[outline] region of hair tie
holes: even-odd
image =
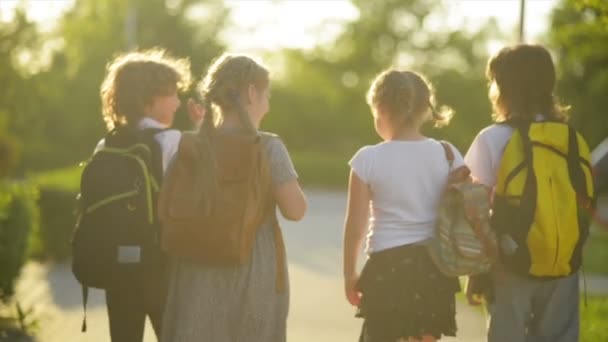
[[[432,103],[429,100],[428,105],[429,109],[430,108],[432,113],[432,117],[437,120],[437,119],[441,119],[441,117],[437,111],[436,110]]]

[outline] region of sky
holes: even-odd
[[[222,36],[232,50],[245,52],[278,49],[283,47],[300,48],[309,48],[318,43],[328,42],[340,32],[342,23],[354,20],[358,17],[358,11],[346,0],[285,0],[281,1],[229,0],[224,2],[232,9],[232,21]],[[519,0],[443,0],[442,4],[449,15],[438,20],[438,29],[443,25],[453,28],[475,29],[491,18],[495,18],[501,30],[506,33],[515,33],[519,19]],[[550,11],[559,0],[526,0],[526,36],[529,41],[535,41],[547,30]],[[51,29],[59,16],[72,5],[73,0],[26,0],[28,16],[39,23],[42,29]],[[10,20],[14,9],[22,0],[0,0],[0,20]]]

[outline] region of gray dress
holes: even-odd
[[[285,290],[278,294],[276,284],[277,275],[275,238],[273,232],[272,217],[268,216],[258,231],[249,263],[244,265],[231,267],[210,267],[179,261],[173,262],[170,278],[169,290],[164,317],[161,342],[284,342],[286,338],[286,324],[289,302],[289,290],[288,279],[285,279]],[[297,175],[285,146],[279,137],[268,133],[263,133],[265,147],[269,155],[272,181],[276,185],[296,179]],[[286,268],[284,277],[288,278]]]

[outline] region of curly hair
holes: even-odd
[[[157,48],[138,52],[132,52],[117,56],[106,66],[106,76],[101,86],[100,93],[101,97],[103,118],[109,131],[117,126],[134,124],[142,117],[145,106],[151,104],[154,98],[158,96],[169,95],[179,90],[186,90],[190,85],[191,81],[189,60],[170,57],[165,50]]]

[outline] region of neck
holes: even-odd
[[[413,125],[414,126],[405,125],[402,129],[394,131],[389,137],[388,141],[401,140],[422,140],[427,138],[419,132],[419,126]]]
[[[239,118],[239,114],[235,112],[222,112],[222,120],[220,124],[220,126],[228,128],[234,128],[243,127],[243,125],[240,119]],[[252,119],[251,119],[254,126],[257,130],[259,127],[259,122],[256,122]]]
[[[170,122],[165,122],[166,119],[158,115],[151,114],[147,114],[142,117],[142,120],[146,118],[151,119],[157,122],[163,126],[166,127],[170,127],[172,123]]]

